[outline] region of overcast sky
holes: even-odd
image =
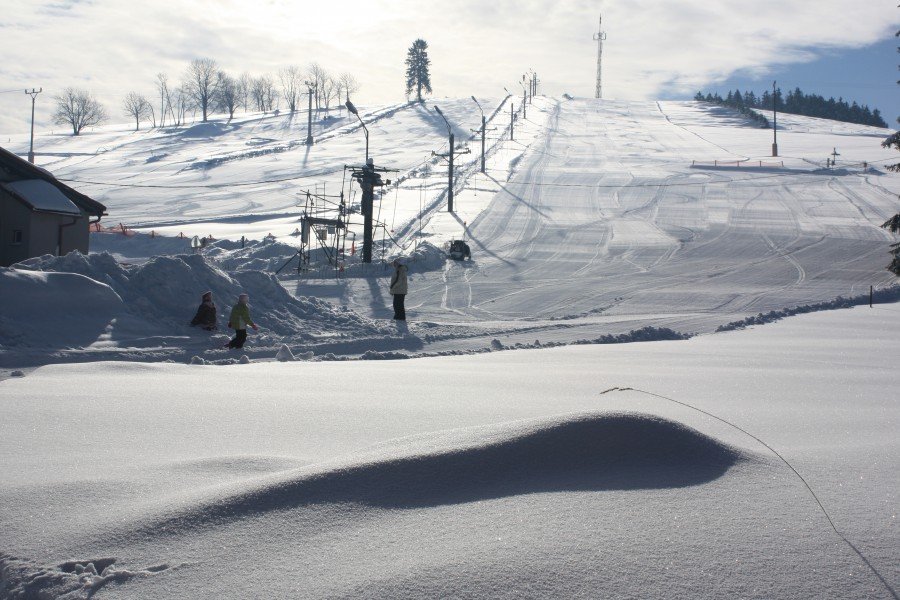
[[[404,97],[404,60],[408,46],[418,37],[428,41],[434,97],[465,96],[501,97],[505,86],[516,92],[521,75],[530,68],[539,73],[543,93],[594,96],[597,45],[593,38],[601,12],[606,39],[603,55],[603,97],[625,99],[691,97],[698,90],[709,90],[737,75],[759,79],[782,73],[786,69],[846,52],[863,53],[880,42],[882,50],[900,26],[900,11],[895,0],[715,0],[514,0],[423,2],[419,0],[314,1],[286,0],[0,0],[0,132],[8,135],[28,132],[31,104],[23,90],[43,87],[36,110],[37,129],[61,128],[50,123],[54,95],[69,85],[91,91],[107,108],[113,121],[127,122],[121,107],[124,95],[132,90],[154,97],[156,73],[167,73],[171,82],[180,80],[191,58],[213,57],[227,73],[276,74],[280,68],[317,62],[333,72],[351,72],[362,84],[355,101],[361,105],[401,101]],[[862,60],[854,62],[853,73],[835,73],[831,80],[860,82],[859,94],[843,96],[881,109],[891,123],[900,106],[883,106],[880,98],[895,98],[896,68],[889,73]],[[832,95],[811,81],[803,91]]]

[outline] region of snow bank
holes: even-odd
[[[239,271],[230,274],[207,261],[202,255],[158,256],[141,265],[119,265],[108,253],[85,256],[75,252],[62,257],[45,256],[20,263],[17,267],[37,271],[80,274],[107,285],[134,316],[153,324],[156,330],[189,331],[188,324],[200,302],[202,293],[209,289],[218,308],[219,330],[226,330],[229,311],[240,293],[249,293],[253,320],[262,327],[261,335],[294,335],[303,338],[316,333],[351,332],[355,335],[373,334],[381,330],[373,322],[348,309],[315,298],[291,297],[272,274],[258,271]],[[68,306],[70,294],[60,294],[55,283],[65,278],[35,278],[45,284],[42,294],[58,297],[57,302]],[[107,303],[95,304],[98,313],[110,310]]]
[[[716,332],[730,331],[747,327],[753,325],[757,325],[775,322],[786,317],[818,311],[840,309],[867,304],[870,300],[874,303],[880,303],[897,302],[900,298],[900,285],[894,285],[887,288],[876,290],[872,295],[864,294],[846,298],[839,296],[835,299],[830,301],[806,305],[758,314],[738,321],[734,321],[717,327]]]
[[[3,309],[0,313],[0,347],[25,346],[46,347],[48,340],[53,347],[79,347],[91,344],[103,333],[108,324],[125,310],[123,300],[110,286],[78,273],[42,273],[16,270],[11,268],[0,268],[0,295],[3,299]]]
[[[528,494],[573,491],[664,489],[700,485],[718,478],[740,461],[753,460],[752,456],[677,422],[643,413],[574,414],[419,435],[384,443],[369,451],[337,462],[300,469],[259,482],[256,487],[231,496],[209,499],[161,520],[140,525],[140,533],[153,537],[158,532],[181,531],[212,524],[218,526],[253,515],[310,505],[352,503],[384,508],[409,509],[453,505]]]

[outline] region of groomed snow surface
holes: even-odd
[[[138,234],[92,233],[92,254],[39,257],[0,272],[0,598],[496,598],[898,598],[900,556],[897,511],[900,488],[900,415],[894,375],[900,350],[900,292],[885,267],[890,236],[878,226],[895,212],[900,179],[882,168],[896,157],[878,145],[889,131],[793,116],[779,117],[781,158],[769,157],[771,137],[728,110],[691,102],[569,101],[538,97],[517,121],[514,140],[504,128],[520,99],[480,100],[489,118],[486,173],[480,174],[480,139],[466,139],[482,118],[472,99],[436,101],[471,154],[458,155],[455,212],[447,213],[445,152],[446,127],[429,105],[399,104],[362,110],[377,165],[397,169],[378,201],[376,264],[348,255],[339,271],[318,251],[308,271],[296,271],[298,204],[306,189],[332,197],[364,142],[357,122],[338,112],[316,118],[316,145],[305,146],[306,115],[258,115],[137,133],[110,126],[79,137],[37,135],[38,163],[109,206],[105,223],[133,226]],[[225,351],[227,312],[240,292],[248,292],[258,331],[241,351]],[[389,261],[399,255],[410,265],[409,323],[390,321]],[[187,326],[206,289],[220,308],[217,333]],[[464,235],[473,250],[471,261],[447,261],[446,244]],[[192,235],[216,238],[195,255],[188,244]],[[834,147],[841,153],[836,169],[823,164]],[[352,210],[359,193],[345,187]],[[25,137],[10,149],[28,151]]]

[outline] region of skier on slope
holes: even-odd
[[[231,310],[228,327],[234,329],[237,335],[225,346],[232,349],[237,349],[242,348],[247,338],[247,332],[246,328],[249,324],[256,332],[259,328],[251,319],[249,307],[249,295],[242,292],[239,296],[238,301]]]
[[[392,263],[395,269],[390,283],[389,292],[393,296],[394,320],[406,321],[405,308],[405,296],[408,290],[407,279],[407,266],[402,263],[399,259],[395,259]]]
[[[192,320],[190,325],[200,327],[208,331],[212,331],[217,329],[217,309],[212,299],[212,291],[205,291],[201,297],[201,303],[197,310],[196,314]]]

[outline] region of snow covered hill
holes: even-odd
[[[216,347],[185,326],[202,291],[213,289],[221,309],[228,309],[240,287],[252,295],[265,332],[247,350],[252,358],[272,358],[285,343],[297,355],[358,356],[367,353],[440,354],[483,351],[494,348],[696,335],[762,314],[866,300],[872,286],[883,300],[897,297],[892,275],[884,269],[890,235],[878,226],[896,210],[897,175],[883,171],[882,163],[895,158],[879,146],[887,130],[788,115],[779,121],[780,158],[769,157],[771,131],[759,129],[731,110],[694,102],[604,102],[537,97],[515,121],[512,141],[507,126],[521,99],[482,100],[489,119],[486,173],[480,174],[479,107],[469,99],[445,99],[426,104],[398,104],[362,110],[376,164],[397,170],[377,201],[376,265],[359,265],[359,255],[343,257],[340,271],[321,252],[308,272],[297,275],[298,225],[307,189],[332,204],[342,192],[351,211],[358,205],[358,189],[350,185],[343,166],[361,162],[365,141],[359,122],[340,110],[316,117],[315,145],[305,146],[306,115],[253,115],[142,133],[108,127],[82,136],[38,136],[40,163],[109,206],[108,223],[123,223],[146,235],[93,234],[93,248],[134,266],[119,267],[127,316],[85,332],[103,343],[75,347],[23,331],[12,309],[0,324],[8,333],[0,345],[0,364],[12,367],[56,361],[128,358],[229,361]],[[158,287],[158,276],[140,276],[152,256],[191,253],[188,242],[177,234],[215,237],[202,253],[207,264],[187,261],[178,285]],[[411,264],[410,326],[399,330],[389,323],[388,260],[404,255]],[[459,143],[473,152],[456,156],[455,212],[446,212],[446,162],[431,152],[447,152],[446,126],[432,107],[439,106],[450,121]],[[282,286],[299,302],[322,301],[304,323],[279,308],[288,302],[269,280],[239,273],[244,271],[277,272]],[[81,274],[112,269],[108,260],[92,257],[90,267],[82,260],[37,259],[28,268],[65,271],[77,263]],[[466,237],[473,251],[472,261],[445,261],[440,249],[456,237]],[[356,241],[362,238],[360,214],[350,215]],[[351,313],[356,335],[346,335],[343,317]],[[825,168],[825,157],[838,150],[837,168]]]

